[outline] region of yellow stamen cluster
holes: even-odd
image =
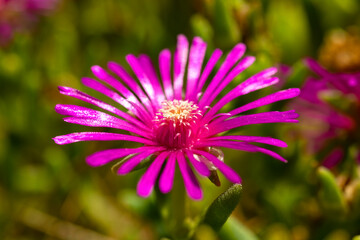
[[[197,118],[197,115],[202,113],[197,109],[199,109],[197,105],[190,101],[176,100],[172,100],[174,101],[166,101],[162,102],[162,107],[157,115],[157,116],[161,116],[164,120],[165,119],[176,122],[187,122],[190,120],[195,120],[192,118]]]
[[[201,117],[202,113],[197,105],[190,101],[185,100],[175,100],[171,101],[165,100],[167,101],[162,102],[162,108],[158,110],[154,120],[154,131],[157,141],[161,144],[168,147],[173,149],[186,148],[191,146],[197,139],[197,135],[200,127],[197,123]]]

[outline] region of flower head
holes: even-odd
[[[93,166],[100,166],[117,159],[131,155],[118,169],[118,174],[127,174],[146,158],[153,155],[153,161],[139,181],[137,188],[138,194],[145,197],[150,194],[159,175],[159,188],[164,193],[169,192],[172,188],[176,164],[178,165],[188,194],[192,199],[202,199],[202,191],[191,166],[201,175],[209,178],[211,171],[218,170],[233,183],[241,182],[239,175],[224,162],[223,154],[218,147],[223,147],[252,152],[262,152],[282,161],[287,161],[276,153],[252,144],[257,143],[286,147],[286,143],[280,140],[268,137],[237,135],[223,135],[224,132],[246,125],[279,122],[297,122],[298,115],[292,110],[283,112],[276,111],[243,115],[246,111],[278,101],[295,97],[299,94],[299,89],[290,89],[277,92],[239,107],[227,113],[218,112],[227,104],[237,97],[277,83],[279,79],[273,76],[276,72],[276,68],[269,68],[243,81],[217,101],[214,101],[233,79],[253,63],[256,58],[249,56],[242,58],[246,48],[243,44],[236,45],[227,56],[213,78],[208,82],[209,76],[222,54],[222,50],[216,49],[203,69],[202,67],[207,44],[199,37],[194,38],[190,48],[187,39],[179,34],[177,46],[174,56],[173,77],[171,75],[171,53],[167,48],[159,54],[160,80],[149,57],[145,55],[135,56],[130,54],[126,58],[138,80],[131,77],[122,66],[114,62],[108,63],[108,68],[123,81],[120,81],[98,66],[92,67],[93,74],[102,81],[89,78],[82,78],[83,84],[103,94],[119,104],[125,111],[70,87],[59,87],[60,93],[77,98],[103,109],[112,114],[72,105],[56,105],[56,111],[61,114],[70,116],[63,119],[67,122],[95,127],[107,127],[125,131],[121,133],[97,132],[83,132],[54,137],[56,144],[66,144],[75,142],[96,140],[101,141],[129,141],[141,143],[142,147],[110,149],[95,153],[87,157],[87,163]]]
[[[360,72],[350,73],[333,73],[329,72],[320,65],[314,59],[305,59],[305,63],[318,77],[309,77],[304,84],[300,96],[294,102],[293,107],[298,111],[302,111],[302,123],[305,125],[304,132],[312,152],[316,153],[325,151],[324,156],[323,165],[330,168],[334,166],[338,163],[345,157],[350,146],[354,144],[358,144],[360,140],[356,130],[356,123],[360,121],[358,113],[360,109]]]

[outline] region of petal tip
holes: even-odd
[[[63,86],[59,86],[57,87],[60,92],[65,91],[66,91],[67,87]]]
[[[185,40],[187,41],[187,39],[185,35],[183,34],[178,34],[177,37],[177,39],[182,41]]]
[[[126,175],[128,173],[127,169],[124,169],[120,167],[117,172],[118,175]]]
[[[150,189],[146,188],[139,187],[139,183],[138,182],[137,193],[140,197],[146,198],[150,196],[153,190],[153,187],[149,188]]]
[[[102,69],[99,65],[95,65],[91,67],[92,72],[95,73],[96,73],[102,70]]]
[[[58,136],[55,137],[51,139],[55,142],[55,143],[59,145],[63,145],[64,144],[62,140],[61,142],[61,138]]]
[[[63,110],[62,112],[63,108],[63,105],[61,104],[56,104],[54,110],[55,108],[55,111],[59,114],[63,114]]]
[[[236,44],[234,48],[238,48],[239,50],[244,51],[246,50],[246,45],[243,43],[239,43],[237,44]]]
[[[192,199],[198,201],[202,200],[203,198],[203,193],[201,192],[197,193],[193,194],[195,193],[189,194],[188,192],[188,196]]]
[[[206,44],[201,37],[197,36],[196,35],[193,39],[193,44]]]
[[[117,68],[118,65],[119,64],[113,61],[109,61],[107,64],[107,66],[110,70],[114,70],[112,69]]]
[[[232,182],[235,184],[241,184],[242,182],[242,180],[240,176],[238,174],[233,180],[232,178]]]
[[[299,96],[301,92],[300,88],[294,88],[293,90],[294,94],[294,98],[295,97]]]
[[[85,161],[89,166],[93,167],[97,167],[102,165],[103,164],[99,164],[93,157],[89,156],[85,158]]]
[[[171,183],[167,183],[163,181],[160,180],[159,184],[159,188],[162,193],[166,194],[170,192],[172,188],[172,181]]]

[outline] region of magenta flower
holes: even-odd
[[[118,174],[127,174],[146,158],[153,155],[154,159],[138,183],[137,191],[140,196],[147,197],[151,192],[159,175],[159,189],[164,193],[168,193],[172,188],[176,163],[179,167],[188,195],[194,199],[201,199],[203,194],[191,166],[202,176],[209,177],[213,170],[218,170],[233,183],[241,183],[239,175],[225,163],[220,147],[229,148],[251,152],[262,152],[282,161],[287,161],[276,153],[252,144],[259,143],[283,147],[287,146],[285,142],[269,137],[237,135],[222,135],[223,133],[236,128],[252,124],[283,122],[297,122],[298,115],[293,110],[282,112],[274,111],[244,115],[243,113],[252,109],[278,101],[295,97],[299,94],[299,89],[290,89],[277,92],[237,108],[227,113],[218,112],[228,103],[240,96],[278,83],[278,78],[274,77],[275,68],[266,69],[242,82],[217,101],[214,101],[231,81],[254,62],[255,58],[251,56],[242,58],[246,48],[244,44],[238,44],[229,53],[211,81],[206,81],[222,54],[222,50],[216,49],[202,70],[202,66],[207,44],[199,37],[194,38],[189,51],[189,42],[183,35],[179,35],[173,62],[173,79],[171,72],[171,53],[167,48],[159,54],[160,80],[148,56],[144,55],[139,56],[127,55],[126,59],[138,80],[133,79],[118,63],[110,62],[107,67],[123,81],[118,80],[99,66],[93,66],[92,71],[100,81],[89,78],[82,78],[83,84],[105,95],[122,106],[124,111],[77,90],[67,87],[59,87],[60,93],[77,98],[101,108],[113,115],[79,106],[58,104],[55,109],[58,113],[69,116],[63,119],[67,122],[95,127],[107,127],[125,131],[120,133],[96,132],[83,132],[54,137],[56,144],[67,144],[80,141],[129,141],[144,144],[137,148],[109,149],[95,153],[87,157],[86,162],[92,166],[101,166],[114,160],[135,154],[119,167]]]
[[[24,6],[29,13],[39,14],[43,15],[48,13],[51,11],[53,11],[58,4],[59,0],[27,0]]]
[[[0,45],[5,45],[9,43],[13,37],[14,33],[23,31],[28,29],[38,18],[40,16],[48,14],[51,10],[52,12],[58,4],[58,0],[0,0]]]
[[[7,44],[12,38],[13,36],[13,30],[11,25],[7,23],[0,22],[0,46]]]
[[[360,72],[354,73],[330,73],[321,66],[314,60],[309,58],[305,60],[305,64],[319,77],[309,77],[304,84],[300,96],[295,101],[293,107],[298,111],[302,113],[302,122],[305,126],[303,132],[309,144],[311,152],[316,153],[321,151],[325,151],[325,157],[323,161],[323,165],[329,168],[333,167],[344,158],[348,148],[353,144],[358,141],[354,130],[358,117],[360,98]],[[339,105],[345,105],[338,108],[324,100],[329,97],[334,99]],[[351,102],[351,106],[345,106],[350,104],[344,104]]]

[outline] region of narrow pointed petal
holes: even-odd
[[[245,70],[251,66],[255,61],[255,57],[251,56],[246,56],[248,57],[244,57],[230,72],[226,77],[215,90],[208,101],[209,103],[208,105],[212,104],[211,103],[228,84]]]
[[[101,108],[117,115],[142,128],[143,129],[149,129],[144,124],[128,114],[123,112],[120,110],[96,98],[86,94],[76,89],[71,88],[67,87],[61,87],[60,85],[59,89],[60,93],[66,95],[74,97],[81,100],[92,104]]]
[[[174,96],[173,87],[171,77],[171,73],[170,75],[171,69],[171,53],[169,49],[165,49],[159,53],[159,66],[161,77],[161,78],[163,82],[164,89],[167,100],[173,100]]]
[[[158,155],[146,171],[144,175],[142,176],[137,185],[137,194],[143,197],[148,197],[151,193],[155,184],[155,182],[158,176],[162,166],[165,161],[166,158],[169,154],[169,152],[163,152]]]
[[[131,105],[128,100],[119,95],[118,93],[107,87],[103,84],[91,78],[85,77],[81,79],[81,80],[84,85],[110,98],[116,102],[123,106],[129,110],[132,110]],[[134,98],[133,101],[139,103],[137,99],[138,98]]]
[[[151,138],[151,134],[140,130],[136,127],[129,124],[125,121],[118,119],[116,121],[108,120],[97,119],[87,118],[67,117],[63,119],[66,122],[76,124],[93,127],[105,127],[119,129],[131,132],[147,138]]]
[[[126,56],[126,59],[128,63],[139,80],[140,83],[142,87],[145,91],[150,100],[154,106],[158,107],[159,105],[158,101],[157,101],[154,87],[152,83],[147,75],[144,71],[140,62],[134,55],[130,54]]]
[[[279,79],[275,77],[269,78],[264,78],[260,77],[259,79],[254,76],[243,82],[233,89],[214,105],[204,117],[203,123],[204,121],[204,123],[208,122],[211,117],[217,113],[221,108],[234,99],[242,95],[248,94],[248,93],[276,84],[279,80]]]
[[[137,97],[133,96],[126,99],[118,94],[118,93],[107,87],[103,84],[93,79],[84,77],[86,78],[82,78],[82,83],[86,86],[95,90],[101,93],[110,98],[124,107],[137,116],[142,122],[146,124],[149,121],[151,121],[152,117],[148,111],[146,107],[144,107],[142,103],[147,103],[146,102],[146,99],[141,99],[142,102],[141,104],[137,98]]]
[[[290,88],[292,89],[283,90],[266,96],[254,101],[235,109],[229,112],[231,115],[236,115],[243,112],[259,107],[273,103],[279,101],[288,99],[293,98],[299,95],[300,93],[300,89],[296,88]]]
[[[132,154],[141,152],[145,151],[149,149],[149,147],[142,147],[138,148],[129,148],[111,149],[100,151],[88,156],[86,159],[87,164],[91,166],[96,167],[104,165],[112,161]]]
[[[219,49],[215,49],[207,63],[204,69],[198,82],[197,88],[196,92],[198,93],[201,92],[203,87],[205,83],[217,62],[220,58],[222,55],[222,51]]]
[[[228,140],[235,140],[247,142],[253,142],[266,144],[275,146],[280,147],[287,147],[287,144],[281,140],[269,137],[256,136],[252,136],[236,135],[234,136],[228,135],[224,136],[219,136],[208,138],[207,137],[206,141]]]
[[[132,170],[143,160],[148,157],[155,152],[156,152],[156,149],[152,149],[145,151],[129,159],[121,165],[117,172],[120,175],[124,175],[128,173]]]
[[[64,121],[68,122],[87,126],[100,127],[105,127],[116,128],[132,132],[145,137],[150,137],[151,135],[149,131],[144,131],[125,121],[105,113],[98,111],[79,106],[73,105],[66,105],[58,104],[55,108],[56,112],[63,115],[73,116],[72,117],[64,118]]]
[[[182,98],[182,92],[184,80],[185,69],[187,61],[189,44],[188,41],[184,35],[179,35],[177,41],[177,46],[176,51],[174,57],[174,94],[175,99],[181,100]]]
[[[55,107],[55,111],[60,114],[70,116],[81,118],[99,119],[104,120],[121,120],[117,118],[105,113],[91,109],[85,107],[74,105],[57,104]]]
[[[191,101],[195,101],[197,94],[197,92],[195,91],[200,74],[202,65],[206,50],[206,43],[202,41],[202,39],[196,36],[193,40],[190,50],[188,67],[187,76],[186,98],[187,99]]]
[[[201,98],[200,105],[203,106],[210,106],[213,101],[226,86],[236,77],[250,66],[252,65],[255,60],[255,57],[251,56],[250,56],[243,58],[229,73],[221,82],[219,82],[218,86],[210,92],[206,97],[205,93],[202,99]]]
[[[338,147],[334,149],[330,152],[330,154],[326,156],[322,163],[323,166],[330,169],[335,166],[342,160],[344,156],[344,152],[342,148]]]
[[[153,114],[153,107],[150,100],[146,94],[144,92],[141,87],[127,72],[120,64],[113,62],[109,62],[108,64],[108,68],[114,73],[120,77],[129,87],[137,96],[146,107],[149,112],[149,113]]]
[[[184,153],[179,151],[177,155],[177,159],[179,167],[183,177],[184,183],[187,193],[191,198],[195,200],[199,200],[202,199],[203,195],[200,185],[190,167],[186,161],[184,154]]]
[[[210,136],[242,126],[247,125],[265,123],[288,122],[292,122],[294,123],[299,121],[295,119],[299,116],[293,109],[289,111],[279,112],[278,111],[259,113],[249,115],[245,115],[233,118],[222,122],[210,123],[209,126],[210,131],[206,133],[206,136]]]
[[[243,142],[237,142],[222,140],[219,140],[215,141],[203,141],[195,146],[200,147],[205,147],[209,146],[209,147],[213,146],[229,148],[234,149],[251,152],[260,152],[268,155],[283,162],[287,162],[287,160],[282,157],[278,154],[270,150],[256,146]]]
[[[210,161],[221,171],[224,176],[232,182],[235,183],[241,183],[241,179],[239,175],[232,169],[223,162],[221,161],[215,156],[207,152],[198,150],[193,150],[193,152],[197,154],[202,155],[208,159]]]
[[[176,152],[171,152],[166,164],[166,165],[161,175],[159,182],[159,188],[162,193],[166,193],[170,192],[173,186],[174,177],[175,173],[176,157]]]
[[[165,98],[163,90],[161,86],[155,70],[151,60],[150,57],[144,54],[141,54],[138,59],[145,73],[149,79],[154,89],[156,98],[159,103],[161,103]]]
[[[133,102],[135,98],[136,98],[130,90],[126,87],[119,81],[109,74],[104,69],[99,66],[93,66],[91,69],[94,75],[98,78],[111,86],[119,92],[127,99],[131,99]]]
[[[225,60],[216,74],[205,91],[202,98],[199,103],[199,106],[202,107],[207,106],[207,100],[222,81],[223,79],[229,71],[243,55],[245,53],[246,47],[244,44],[240,43],[241,44],[238,44],[230,51]]]
[[[304,61],[307,66],[313,71],[317,74],[322,77],[328,77],[330,75],[328,71],[321,66],[318,62],[311,58],[306,58]]]
[[[211,173],[208,167],[202,162],[195,159],[194,154],[194,153],[189,150],[186,150],[186,155],[187,153],[188,158],[193,166],[194,166],[195,170],[201,175],[207,177],[209,177]]]
[[[52,139],[54,140],[56,144],[60,144],[60,145],[83,141],[128,141],[137,142],[150,145],[155,145],[156,143],[150,140],[135,136],[128,135],[115,133],[101,132],[80,132],[76,133],[73,133],[65,135],[58,136]]]

